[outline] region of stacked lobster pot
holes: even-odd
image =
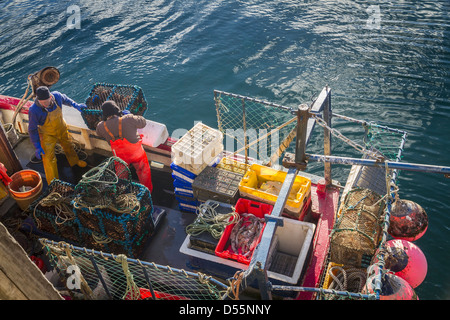
[[[154,231],[153,206],[150,191],[144,186],[131,180],[131,174],[126,163],[116,156],[107,159],[98,166],[90,170],[85,174],[77,185],[72,185],[55,179],[44,194],[36,201],[32,205],[35,223],[41,231],[56,235],[63,240],[73,244],[96,250],[117,254],[124,254],[135,259],[140,253],[146,241]],[[55,197],[59,199],[59,203],[50,203]],[[53,226],[59,226],[56,230]]]
[[[101,83],[95,83],[93,86],[85,103],[87,107],[81,111],[82,117],[89,129],[95,130],[97,125],[102,119],[102,115],[103,113],[101,107],[104,102],[108,100],[115,101],[121,111],[127,110],[132,114],[139,115],[143,115],[147,109],[147,103],[143,92],[140,87],[132,85],[121,85]]]

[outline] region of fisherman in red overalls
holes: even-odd
[[[121,111],[114,101],[106,101],[102,104],[103,120],[97,126],[96,133],[100,136],[106,139],[110,143],[113,153],[124,161],[129,165],[133,165],[135,167],[140,183],[145,186],[152,192],[153,187],[151,179],[151,172],[147,156],[142,146],[142,136],[137,131],[137,129],[146,127],[146,120],[144,117],[130,114],[127,110]]]

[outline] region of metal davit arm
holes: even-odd
[[[329,98],[331,90],[327,87],[322,90],[319,96],[315,101],[311,109],[307,106],[303,104],[298,107],[297,116],[298,123],[297,128],[296,150],[295,159],[290,158],[283,160],[283,165],[289,168],[271,214],[265,216],[266,224],[261,240],[253,256],[246,274],[247,282],[251,282],[256,279],[261,293],[261,299],[266,300],[272,299],[271,286],[267,275],[269,250],[275,233],[278,226],[283,226],[282,214],[292,187],[299,170],[304,170],[306,167],[306,155],[305,151],[311,134],[315,125],[315,120],[310,118],[309,112],[320,112],[324,109],[325,102],[330,109]]]

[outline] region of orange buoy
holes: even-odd
[[[395,239],[386,242],[385,248],[386,252],[385,257],[385,268],[389,270],[397,276],[405,280],[410,284],[412,288],[417,288],[425,279],[427,272],[427,261],[425,256],[418,246],[408,241],[400,239]],[[375,262],[377,262],[378,258],[375,258]]]
[[[381,285],[380,300],[418,300],[418,297],[414,290],[407,281],[393,274],[386,273],[381,276]],[[367,294],[368,293],[370,294],[375,293],[375,275],[371,275],[366,281],[366,285],[363,290],[363,293]]]
[[[422,237],[426,232],[428,225],[428,217],[424,209],[418,204],[412,201],[397,199],[392,206],[389,225],[388,232],[392,237],[409,241],[414,241]]]

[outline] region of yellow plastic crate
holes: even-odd
[[[328,289],[330,286],[333,280],[329,273],[331,268],[339,266],[339,267],[343,267],[343,264],[337,264],[333,262],[330,262],[327,267],[326,274],[324,279],[323,286],[321,286],[325,289]],[[332,273],[336,276],[337,275],[337,271],[336,271]]]
[[[268,203],[273,205],[276,201],[282,185],[286,177],[287,173],[283,171],[276,170],[272,168],[256,164],[252,164],[242,179],[239,185],[239,191],[241,196],[256,200],[262,202]],[[286,213],[297,218],[300,216],[303,208],[308,202],[311,196],[311,183],[310,179],[298,175],[295,179],[284,210]]]
[[[242,174],[244,175],[248,170],[250,167],[250,165],[244,163],[233,159],[231,158],[225,157],[218,163],[217,167],[225,170],[237,173]]]

